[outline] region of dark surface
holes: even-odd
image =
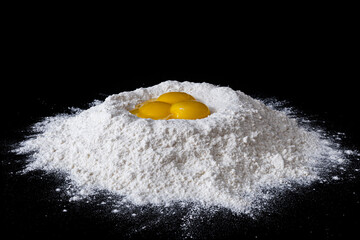
[[[276,97],[308,115],[329,132],[344,132],[346,137],[341,142],[346,147],[359,149],[360,140],[358,111],[359,105],[357,52],[355,17],[348,6],[344,12],[338,4],[332,10],[330,5],[281,8],[277,11],[255,8],[247,16],[245,11],[219,9],[215,11],[192,9],[190,17],[187,10],[177,15],[169,8],[159,14],[146,8],[147,15],[142,19],[128,8],[115,9],[115,15],[107,11],[68,7],[63,12],[60,6],[47,8],[32,4],[32,8],[22,5],[6,10],[3,33],[0,98],[1,102],[0,149],[1,158],[0,168],[0,232],[3,238],[16,239],[44,238],[51,239],[110,237],[118,239],[129,238],[148,238],[179,239],[189,236],[201,239],[224,239],[228,238],[245,239],[346,239],[358,235],[360,223],[360,175],[350,168],[359,169],[359,161],[354,159],[348,170],[343,173],[340,180],[327,184],[319,184],[280,195],[263,214],[254,219],[244,216],[234,216],[225,211],[196,218],[188,231],[182,227],[182,212],[178,211],[173,217],[158,218],[157,211],[138,212],[138,217],[130,218],[131,212],[112,214],[110,209],[98,205],[109,196],[104,195],[91,202],[69,203],[64,195],[63,180],[57,176],[35,172],[25,175],[16,174],[25,166],[25,158],[9,153],[10,146],[22,140],[28,133],[28,127],[45,117],[68,111],[68,107],[88,108],[88,104],[95,99],[103,100],[107,95],[152,85],[168,79],[208,82],[232,87],[254,97]],[[218,12],[226,13],[225,18],[219,17]],[[147,225],[152,227],[136,231]],[[60,193],[54,190],[61,187]]]
[[[42,59],[14,73],[8,80],[9,84],[2,88],[1,161],[1,231],[4,236],[28,238],[41,236],[50,238],[83,237],[150,238],[150,237],[180,239],[189,236],[202,239],[236,238],[241,239],[284,238],[327,239],[356,236],[360,222],[360,180],[358,172],[350,169],[359,168],[359,161],[354,159],[349,169],[342,174],[340,180],[325,184],[319,184],[282,194],[271,203],[269,209],[254,219],[246,216],[235,216],[226,211],[220,211],[212,215],[206,215],[196,218],[187,233],[181,226],[182,211],[177,211],[174,217],[161,218],[150,227],[137,232],[133,230],[140,228],[155,219],[159,219],[157,211],[137,212],[142,217],[132,218],[127,214],[112,214],[110,209],[98,205],[102,200],[100,196],[92,202],[68,203],[62,191],[56,193],[55,188],[61,188],[63,179],[57,177],[36,172],[25,175],[15,174],[24,167],[24,157],[16,156],[8,152],[10,145],[22,140],[27,133],[29,126],[45,117],[68,111],[68,107],[88,108],[88,104],[95,99],[103,100],[107,95],[149,86],[170,79],[182,81],[208,82],[240,90],[253,97],[266,98],[274,97],[280,100],[287,100],[289,105],[304,113],[319,124],[328,132],[342,132],[346,135],[341,144],[347,148],[359,150],[358,88],[352,80],[347,66],[331,61],[319,64],[315,60],[310,62],[281,60],[271,64],[223,64],[221,68],[215,64],[196,71],[160,71],[162,66],[129,69],[130,64],[125,65],[89,60],[78,65],[76,60],[53,62]]]

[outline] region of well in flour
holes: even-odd
[[[154,86],[112,95],[88,109],[66,116],[55,116],[35,125],[37,134],[22,143],[16,151],[21,154],[32,153],[32,160],[27,166],[27,170],[41,169],[47,171],[55,171],[65,173],[78,190],[72,197],[72,201],[103,190],[122,197],[126,201],[136,205],[147,205],[168,206],[177,202],[189,202],[199,204],[204,207],[221,207],[230,209],[235,212],[250,213],[259,198],[266,199],[269,195],[264,189],[285,188],[294,184],[309,184],[321,178],[326,166],[342,164],[343,152],[333,147],[332,142],[322,137],[320,133],[301,127],[296,120],[285,113],[266,106],[263,102],[254,99],[240,91],[205,83],[166,81]],[[167,92],[186,92],[208,106],[212,114],[206,118],[194,120],[171,119],[167,120],[156,120],[140,118],[128,112],[138,104]]]

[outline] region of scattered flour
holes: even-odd
[[[320,133],[300,127],[296,120],[290,117],[284,112],[275,110],[239,91],[206,83],[166,81],[152,87],[138,89],[109,96],[102,102],[98,102],[88,109],[71,115],[57,115],[33,126],[38,133],[23,142],[16,151],[20,154],[32,154],[32,159],[27,166],[27,171],[38,169],[65,173],[80,190],[71,198],[73,200],[93,194],[98,190],[105,190],[117,195],[123,196],[125,200],[136,205],[150,204],[155,205],[168,206],[175,202],[187,202],[198,203],[203,206],[215,206],[228,208],[235,212],[249,213],[257,199],[266,197],[265,189],[286,187],[292,184],[309,184],[321,178],[322,171],[326,166],[343,163],[342,152],[331,147],[331,142],[321,137]],[[128,112],[137,104],[170,91],[182,91],[191,95],[208,106],[212,114],[207,118],[195,120],[155,120],[139,118]]]

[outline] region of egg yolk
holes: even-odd
[[[137,104],[133,110],[130,110],[130,112],[138,117],[143,118],[150,118],[155,120],[182,119],[199,119],[207,117],[210,113],[208,107],[204,104],[198,101],[192,96],[186,93],[182,92],[170,92],[163,94],[156,99],[155,98],[151,99],[139,104]]]
[[[135,113],[138,117],[145,118],[150,118],[156,120],[162,119],[166,119],[170,118],[170,110],[171,104],[163,102],[157,101],[150,101],[145,103],[138,109],[139,110],[134,109],[136,113]]]
[[[179,102],[171,105],[170,111],[172,115],[172,118],[181,119],[199,119],[207,117],[211,113],[206,105],[200,102],[196,101],[182,101],[184,102]]]
[[[164,94],[163,94],[158,97],[157,100],[158,101],[164,102],[172,104],[179,102],[187,101],[191,100],[195,100],[196,99],[192,96],[186,93],[182,92],[169,92]]]
[[[137,109],[138,109],[143,105],[146,103],[151,102],[157,101],[156,100],[156,98],[151,98],[153,99],[150,99],[144,102],[140,103],[136,105],[134,110]]]

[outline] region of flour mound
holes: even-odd
[[[42,169],[48,171],[58,171],[68,174],[69,178],[81,189],[80,195],[86,196],[98,190],[105,190],[121,196],[137,205],[151,204],[158,205],[166,205],[179,201],[200,203],[205,206],[218,206],[241,212],[248,212],[256,198],[264,194],[263,189],[286,186],[291,183],[308,184],[320,178],[321,169],[325,162],[337,161],[341,154],[330,147],[330,142],[321,138],[319,134],[300,127],[295,119],[289,118],[285,113],[271,109],[260,101],[254,99],[239,91],[206,83],[166,81],[152,87],[138,89],[109,96],[102,102],[85,110],[69,116],[55,116],[35,125],[35,129],[40,132],[33,137],[23,142],[17,153],[33,153],[32,161],[27,165],[27,170]],[[188,93],[209,107],[211,115],[205,119],[189,120],[174,119],[168,120],[156,120],[139,118],[129,112],[135,105],[170,91],[179,91]]]

